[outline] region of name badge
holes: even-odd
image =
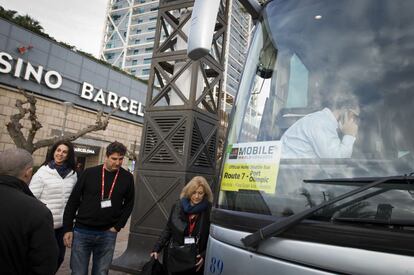
[[[106,200],[102,200],[101,203],[101,208],[108,208],[112,206],[111,202],[112,201],[108,199]]]
[[[184,244],[191,244],[195,243],[195,238],[193,237],[185,237],[184,240]]]

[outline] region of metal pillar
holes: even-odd
[[[219,108],[224,70],[224,49],[222,45],[226,45],[226,29],[228,13],[228,0],[222,0],[217,21],[210,54],[197,61],[190,60],[186,55],[188,31],[194,0],[160,1],[153,55],[146,104],[144,127],[138,164],[138,172],[135,204],[131,220],[130,232],[127,249],[122,256],[114,260],[111,268],[131,273],[138,273],[143,265],[149,258],[149,254],[163,229],[168,218],[171,206],[178,199],[180,190],[194,175],[203,175],[214,186],[216,182],[216,156],[218,136]]]

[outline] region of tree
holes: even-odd
[[[38,21],[34,19],[28,15],[18,15],[16,11],[12,10],[7,10],[0,6],[0,17],[1,17],[7,20],[12,21],[17,24],[23,27],[33,31],[37,33],[43,34],[44,29],[43,28]]]
[[[37,117],[36,112],[36,104],[37,100],[33,94],[29,94],[25,91],[19,88],[19,92],[23,94],[26,99],[24,100],[17,99],[15,105],[20,113],[10,115],[10,122],[7,123],[7,129],[10,136],[17,147],[24,149],[31,153],[35,152],[39,148],[51,146],[56,142],[61,140],[72,141],[90,132],[102,130],[106,129],[111,115],[118,109],[113,109],[109,114],[104,115],[103,111],[98,111],[95,125],[89,125],[75,133],[62,134],[64,135],[41,140],[34,142],[35,136],[37,132],[42,126]],[[22,133],[23,126],[20,121],[26,117],[26,114],[31,124],[27,137]]]
[[[2,7],[0,5],[0,17],[4,18],[8,20],[12,20],[17,12],[13,10],[6,10]]]
[[[23,27],[38,33],[43,33],[43,28],[38,21],[32,18],[28,15],[23,15],[25,16],[19,15],[14,18],[16,23]]]

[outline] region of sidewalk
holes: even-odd
[[[130,221],[128,221],[125,227],[119,232],[117,237],[114,255],[113,259],[114,258],[115,259],[122,255],[122,253],[126,250],[128,241],[129,229]],[[68,247],[66,250],[65,259],[60,268],[56,274],[59,275],[67,275],[71,273],[70,266],[69,268],[70,262],[70,255],[71,251]],[[109,272],[110,275],[122,275],[129,274],[123,272],[111,270]],[[90,263],[89,274],[91,273],[91,265]]]

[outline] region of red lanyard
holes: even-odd
[[[102,170],[102,177],[101,194],[101,200],[104,200],[104,181],[105,183],[104,176],[104,170],[105,172],[104,166],[106,165],[103,165]],[[111,188],[109,192],[108,199],[110,199],[115,185],[116,183],[119,172],[119,169],[118,169],[112,184]]]
[[[198,215],[189,215],[189,236],[191,236],[196,224],[197,216]]]

